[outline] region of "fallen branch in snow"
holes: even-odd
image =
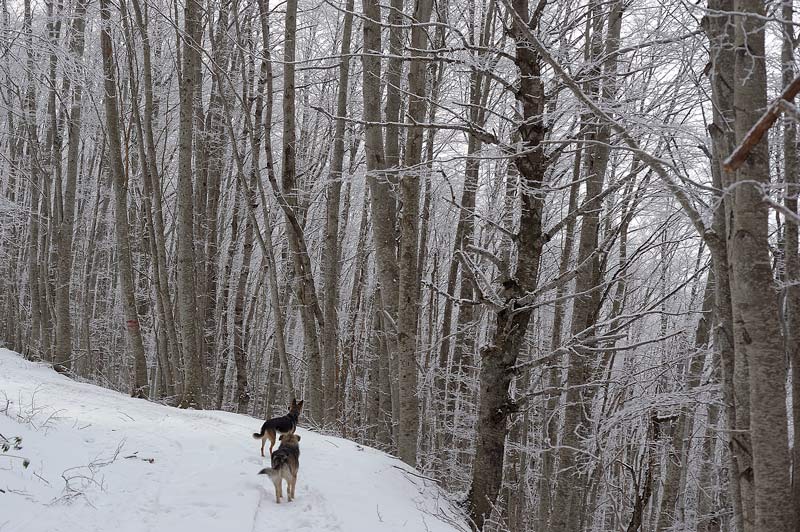
[[[30,461],[28,458],[16,455],[4,454],[2,455],[5,457],[12,458],[21,460],[22,462],[23,467],[26,468],[30,465]]]
[[[436,479],[429,477],[416,473],[409,471],[408,470],[396,465],[391,466],[400,470],[405,473],[409,474],[422,479],[431,481],[438,484],[440,481]]]

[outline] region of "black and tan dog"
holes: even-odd
[[[262,440],[261,447],[261,456],[264,457],[264,449],[266,440],[270,439],[270,455],[272,455],[272,450],[274,446],[277,434],[293,434],[297,426],[298,420],[303,407],[304,401],[297,402],[294,398],[287,414],[287,415],[270,419],[263,424],[260,433],[253,433],[253,438]]]
[[[282,495],[282,484],[285,479],[287,483],[287,497],[289,502],[293,501],[295,494],[295,490],[299,466],[299,457],[300,453],[299,446],[300,436],[293,433],[288,433],[280,436],[281,443],[279,447],[271,456],[271,467],[262,469],[258,474],[265,474],[269,476],[274,484],[276,496],[276,503],[280,504]]]

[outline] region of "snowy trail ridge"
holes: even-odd
[[[171,532],[330,531],[357,532],[388,531],[450,532],[467,530],[463,520],[434,483],[411,474],[413,470],[382,452],[343,439],[325,436],[299,428],[301,455],[295,502],[276,504],[272,482],[256,473],[269,462],[260,456],[259,443],[250,436],[263,422],[248,416],[216,411],[185,411],[135,399],[96,386],[75,382],[8,350],[0,349],[0,434],[9,439],[22,437],[22,449],[0,453],[0,532],[121,532],[167,531]],[[27,469],[18,456],[31,460]]]

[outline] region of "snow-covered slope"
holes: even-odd
[[[301,462],[295,502],[276,504],[272,483],[256,473],[268,462],[260,457],[259,443],[250,436],[262,422],[251,417],[216,411],[184,411],[138,400],[96,386],[74,382],[41,365],[28,362],[15,353],[0,349],[0,433],[7,438],[22,437],[22,449],[0,455],[0,532],[166,531],[170,532],[299,530],[360,532],[405,530],[450,532],[467,528],[433,482],[418,477],[399,461],[379,451],[345,440],[298,429],[301,436]],[[27,457],[31,464],[25,469],[21,460],[8,455]]]

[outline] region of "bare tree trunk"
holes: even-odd
[[[539,484],[539,497],[538,522],[540,527],[545,528],[549,523],[552,501],[553,471],[556,443],[558,436],[558,421],[556,409],[560,393],[547,394],[544,410],[545,423],[543,429],[544,447],[541,458],[541,480]],[[556,292],[550,347],[551,352],[555,352],[560,348],[566,307],[565,295],[567,288],[567,283],[560,284]],[[559,265],[559,276],[563,276],[569,267],[575,240],[575,228],[577,217],[569,217],[564,232],[564,240]],[[582,150],[579,145],[575,155],[568,204],[568,215],[577,209]],[[561,388],[561,356],[549,362],[551,367],[547,370],[550,388]]]
[[[157,173],[152,162],[149,158],[142,117],[139,107],[139,78],[132,76],[129,83],[133,120],[136,133],[138,154],[142,165],[143,196],[142,201],[144,213],[143,221],[152,260],[154,286],[156,305],[156,316],[161,327],[157,328],[154,320],[154,327],[157,338],[157,354],[159,377],[165,385],[157,390],[156,397],[174,397],[175,393],[174,366],[168,354],[177,350],[177,340],[171,343],[168,329],[172,320],[171,303],[165,301],[165,294],[169,289],[161,284],[166,282],[166,276],[161,276],[161,270],[167,266],[162,264],[159,255],[159,240],[157,236],[153,204],[153,180]],[[130,71],[135,72],[131,51],[136,49],[131,31],[126,4],[123,0],[120,4],[126,41],[128,45],[127,63]],[[149,43],[142,47],[146,65],[145,71],[149,71]],[[146,84],[152,80],[145,75]],[[148,39],[143,38],[143,44],[148,43]],[[171,330],[174,332],[174,323]],[[146,103],[146,113],[148,108]]]
[[[280,298],[271,229],[264,231],[265,251],[269,270],[268,275],[270,301],[275,317],[275,342],[282,371],[284,393],[289,395],[284,398],[287,403],[297,397],[295,391],[287,354],[284,333],[285,321]],[[275,183],[271,139],[272,133],[273,79],[271,58],[269,50],[269,26],[268,21],[269,9],[267,0],[258,0],[261,28],[265,70],[262,74],[265,78],[264,131],[264,150],[268,174],[272,175],[270,181]],[[260,180],[258,180],[261,203],[263,208],[265,223],[269,226],[270,215],[268,210],[266,196]]]
[[[336,420],[337,411],[336,388],[336,364],[338,356],[338,284],[340,251],[338,246],[341,193],[341,188],[343,177],[345,120],[347,115],[347,97],[350,86],[349,80],[351,39],[353,20],[354,0],[347,0],[344,14],[339,72],[333,152],[331,160],[330,183],[327,188],[326,211],[326,222],[323,239],[322,264],[325,292],[323,298],[324,327],[323,334],[323,343],[324,347],[323,360],[325,416],[324,421],[326,425],[332,425]]]
[[[458,307],[455,335],[455,341],[451,343],[451,334],[454,305],[452,298],[446,298],[442,314],[442,339],[439,352],[439,366],[436,390],[442,397],[441,416],[443,425],[455,424],[456,420],[453,415],[458,395],[464,393],[465,365],[473,363],[464,357],[474,352],[475,334],[465,329],[473,323],[475,315],[473,305],[463,304]],[[457,225],[453,245],[453,252],[447,278],[447,293],[455,297],[458,282],[458,298],[462,301],[474,300],[474,289],[470,276],[463,272],[458,276],[460,264],[458,253],[466,253],[474,243],[475,198],[481,167],[480,152],[483,141],[475,134],[469,134],[467,141],[467,157]],[[469,89],[470,123],[481,128],[485,125],[485,106],[490,88],[484,84],[489,81],[483,73],[476,69],[471,72]],[[489,0],[486,18],[483,24],[477,46],[479,50],[488,46],[493,34],[496,5],[495,0]],[[454,375],[448,369],[451,346],[454,346],[452,364]],[[443,445],[452,446],[452,437],[446,437]],[[486,52],[478,51],[476,61],[481,61]],[[449,384],[451,380],[457,381],[454,387]]]
[[[103,62],[105,95],[104,99],[108,136],[109,170],[113,179],[115,222],[120,289],[124,307],[128,337],[132,349],[134,369],[131,396],[147,399],[149,392],[146,362],[135,298],[131,255],[127,206],[127,184],[121,151],[119,126],[120,122],[117,100],[117,87],[115,71],[115,64],[110,33],[110,14],[107,0],[101,0],[101,16],[102,20],[101,43]]]
[[[679,529],[687,525],[681,522],[682,517],[677,510],[678,499],[683,493],[679,490],[681,473],[688,467],[687,459],[691,444],[690,437],[694,419],[693,411],[683,411],[673,425],[671,441],[667,443],[668,447],[666,454],[667,463],[663,489],[655,526],[655,532],[665,532],[673,528]],[[710,334],[710,324],[714,319],[713,313],[714,297],[714,273],[712,269],[707,278],[703,297],[702,314],[695,331],[694,348],[695,352],[691,359],[688,370],[686,386],[690,390],[700,384]]]
[[[44,180],[42,187],[43,196],[42,207],[43,217],[47,222],[46,230],[41,233],[42,239],[40,243],[42,251],[43,274],[40,278],[40,290],[44,295],[46,305],[42,306],[44,351],[47,359],[52,361],[55,369],[60,372],[71,372],[70,348],[62,345],[62,351],[57,353],[58,340],[55,336],[59,318],[69,320],[69,315],[59,316],[57,311],[56,294],[59,290],[58,281],[51,269],[52,264],[58,265],[57,249],[58,229],[63,201],[62,186],[62,138],[58,107],[58,101],[61,97],[58,93],[57,77],[59,57],[56,51],[61,45],[60,40],[62,21],[63,1],[59,0],[57,5],[53,0],[45,1],[47,9],[47,22],[46,26],[50,50],[48,64],[47,84],[48,88],[47,111],[48,122],[43,153],[40,161],[43,165],[42,176]],[[65,84],[65,92],[69,93],[69,80]]]
[[[40,273],[39,252],[40,227],[41,173],[38,158],[39,145],[36,120],[37,113],[36,94],[36,87],[34,83],[34,57],[32,23],[32,10],[30,0],[24,0],[23,32],[26,42],[26,89],[24,102],[25,116],[27,166],[31,176],[30,191],[30,218],[28,234],[28,280],[30,296],[31,316],[30,339],[26,342],[29,346],[27,352],[29,358],[37,358],[42,356],[42,311],[43,301],[39,286]]]
[[[733,227],[730,233],[735,317],[734,328],[737,339],[736,348],[743,351],[749,367],[750,401],[750,428],[752,440],[755,512],[754,527],[760,531],[793,531],[794,511],[791,490],[786,401],[783,393],[775,393],[775,388],[783,389],[787,376],[780,326],[777,298],[769,295],[775,292],[770,260],[768,217],[769,210],[760,185],[769,183],[769,156],[767,140],[763,139],[754,148],[735,176],[736,187],[733,193]],[[760,117],[767,105],[765,53],[764,4],[759,0],[736,0],[734,4],[735,40],[734,101],[736,138],[739,143]]]
[[[298,204],[298,190],[296,180],[296,160],[297,150],[295,110],[295,77],[297,0],[288,0],[286,6],[284,52],[283,111],[282,188],[286,205],[282,205],[287,221],[287,232],[296,281],[298,285],[298,297],[304,335],[304,344],[308,365],[308,394],[306,398],[310,405],[309,418],[313,421],[319,423],[323,421],[324,414],[322,372],[320,353],[320,346],[315,318],[318,307],[307,250],[300,242],[303,238],[302,229],[295,214]]]
[[[72,88],[72,100],[68,120],[68,145],[66,183],[64,183],[60,216],[56,238],[58,279],[56,291],[56,308],[57,324],[55,353],[56,363],[69,366],[72,348],[72,323],[70,315],[70,300],[72,268],[72,246],[73,236],[81,125],[82,93],[83,87],[80,79],[76,79]],[[76,3],[70,34],[70,54],[78,63],[83,61],[85,17],[88,0],[81,0]]]
[[[250,216],[246,217],[244,234],[242,240],[243,244],[242,261],[235,297],[234,308],[234,322],[233,345],[234,358],[236,369],[236,398],[237,412],[246,413],[250,400],[250,396],[247,387],[248,382],[247,375],[247,353],[244,330],[244,302],[250,270],[250,263],[252,259],[254,225]],[[256,198],[250,196],[250,190],[241,189],[242,197],[240,201],[254,203]],[[254,168],[252,174],[257,175]]]
[[[793,499],[795,503],[795,531],[800,532],[800,287],[796,284],[800,279],[800,258],[798,246],[798,225],[787,218],[784,226],[785,236],[784,248],[786,283],[785,345],[787,352],[787,359],[791,365],[792,397],[792,416],[794,427],[793,441],[792,478]],[[792,213],[798,213],[798,180],[797,125],[793,118],[785,116],[783,127],[783,143],[785,194],[785,206]],[[793,1],[783,0],[782,5],[782,82],[785,87],[791,84],[795,76],[794,59],[795,34],[793,24]]]
[[[184,12],[184,24],[181,71],[179,137],[178,155],[179,163],[178,182],[177,237],[178,245],[177,254],[178,314],[179,318],[185,379],[181,405],[186,408],[202,408],[202,371],[197,332],[194,237],[193,190],[192,182],[193,176],[192,152],[196,87],[202,81],[199,77],[200,51],[202,32],[200,19],[202,7],[197,0],[188,0]]]
[[[141,116],[143,141],[146,154],[144,173],[145,182],[149,187],[152,210],[152,222],[154,234],[154,275],[157,279],[156,288],[161,309],[159,314],[163,316],[163,325],[167,336],[170,368],[168,388],[174,387],[174,394],[182,395],[183,390],[181,345],[178,340],[172,296],[169,287],[169,274],[167,260],[166,231],[163,213],[164,205],[161,188],[161,180],[157,165],[157,159],[155,139],[153,128],[153,118],[156,112],[156,103],[153,92],[153,74],[151,44],[146,14],[142,10],[138,0],[132,0],[136,24],[140,34],[142,46],[142,59],[144,106]]]
[[[599,196],[602,192],[609,155],[610,127],[601,123],[592,139],[598,143],[586,151],[587,180],[577,254],[577,267],[572,314],[571,335],[580,342],[570,353],[566,374],[567,389],[564,410],[562,440],[559,455],[559,466],[562,473],[557,480],[552,509],[552,527],[555,532],[568,532],[579,530],[584,516],[585,479],[579,474],[578,451],[588,428],[586,416],[593,395],[587,385],[592,381],[593,362],[590,358],[592,351],[583,349],[580,341],[594,325],[596,317],[599,258],[597,254],[600,213],[603,206]],[[592,58],[598,60],[605,53],[608,58],[603,66],[602,101],[610,102],[616,93],[616,52],[618,48],[623,5],[616,0],[610,7],[605,47],[603,41],[604,16],[600,7],[593,12]],[[596,92],[596,87],[589,90]]]
[[[384,109],[385,117],[387,123],[385,127],[385,152],[387,173],[386,178],[395,188],[398,184],[397,180],[400,163],[400,132],[398,124],[401,120],[402,101],[403,89],[402,85],[403,63],[403,45],[405,37],[404,26],[404,10],[405,0],[390,0],[387,21],[389,29],[388,57],[386,71],[386,101]],[[380,113],[374,116],[379,123]],[[395,214],[394,211],[385,214]]]
[[[514,369],[533,310],[517,301],[534,290],[538,281],[538,272],[542,249],[542,215],[544,204],[544,193],[541,189],[548,162],[542,144],[545,132],[543,117],[545,97],[539,56],[529,47],[522,28],[515,22],[511,32],[516,41],[515,63],[520,72],[519,89],[516,96],[522,111],[522,119],[517,131],[522,142],[523,153],[512,159],[520,177],[521,212],[515,264],[503,273],[503,306],[497,310],[495,330],[487,345],[481,351],[481,364],[479,378],[479,398],[477,428],[477,441],[469,500],[469,509],[475,530],[481,530],[490,517],[495,506],[502,480],[508,417],[517,409],[508,394],[515,373]],[[513,10],[525,20],[530,19],[527,0],[513,0]],[[534,20],[529,23],[534,27],[538,22]]]
[[[728,194],[721,193],[717,201],[712,224],[714,238],[707,239],[712,255],[715,274],[715,310],[714,345],[720,359],[725,420],[729,431],[726,440],[728,449],[727,458],[729,465],[729,487],[735,530],[742,532],[752,532],[752,472],[749,466],[751,451],[749,430],[738,425],[740,418],[736,411],[745,407],[741,402],[735,388],[736,358],[731,291],[732,277],[729,264],[728,225],[732,215],[732,197]],[[732,14],[733,0],[715,0],[709,3],[710,14],[703,19],[703,26],[711,44],[710,58],[713,66],[710,73],[713,107],[713,122],[709,129],[713,140],[712,167],[713,184],[719,191],[731,186],[729,175],[723,174],[722,163],[735,146],[733,98],[733,76],[734,66]]]
[[[342,360],[343,360],[339,386],[339,394],[337,398],[337,414],[343,427],[347,428],[348,417],[346,401],[346,393],[347,371],[353,367],[353,361],[356,356],[359,314],[363,294],[365,287],[368,254],[365,250],[368,226],[367,204],[368,199],[365,193],[359,230],[359,237],[356,251],[357,263],[354,269],[351,295],[349,305],[349,313],[346,331],[348,337],[343,346]],[[378,409],[375,408],[369,419],[375,420],[378,416]],[[377,372],[369,377],[372,385],[376,380]],[[378,400],[372,400],[370,406],[378,405]],[[379,356],[379,348],[372,352]],[[377,398],[377,393],[372,396]],[[366,393],[372,393],[374,389]]]
[[[380,296],[380,306],[383,313],[381,323],[388,361],[384,361],[385,367],[396,361],[397,346],[396,339],[396,325],[398,294],[397,244],[395,234],[396,205],[392,195],[391,184],[386,173],[387,163],[383,134],[380,126],[381,118],[380,104],[381,86],[381,61],[379,56],[382,52],[380,27],[381,17],[380,5],[374,0],[362,0],[364,14],[363,25],[363,83],[364,117],[369,123],[364,127],[367,175],[370,197],[370,212]],[[397,387],[389,379],[389,384],[393,390]]]
[[[220,83],[214,78],[210,93],[208,110],[205,116],[202,164],[200,169],[205,185],[205,194],[201,199],[204,203],[206,232],[204,256],[206,261],[203,277],[204,281],[202,303],[199,307],[204,325],[202,346],[204,363],[209,363],[215,354],[217,346],[215,315],[218,288],[220,236],[218,230],[218,222],[220,198],[222,190],[222,177],[225,149],[227,141],[222,114],[222,99],[230,96],[230,91],[225,83]],[[229,20],[230,0],[222,0],[219,5],[211,68],[226,73],[230,62],[232,40],[229,36]]]
[[[409,127],[404,164],[405,168],[400,181],[402,208],[400,219],[400,250],[399,261],[398,346],[400,414],[398,432],[398,445],[400,458],[411,466],[416,466],[417,437],[419,418],[417,391],[417,366],[416,347],[420,292],[417,266],[419,247],[419,212],[422,145],[424,130],[420,127]],[[411,34],[411,56],[418,58],[411,63],[408,79],[409,87],[408,119],[410,124],[423,122],[426,112],[426,77],[427,63],[422,59],[428,46],[423,27],[431,20],[432,0],[417,0]]]

